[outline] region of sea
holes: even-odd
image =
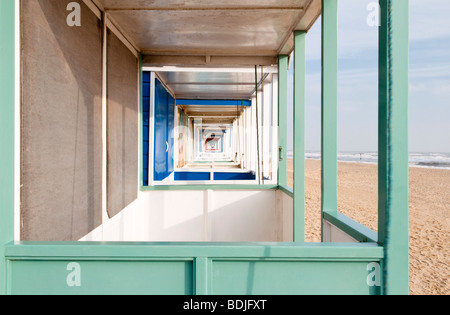
[[[410,153],[409,158],[409,163],[410,167],[415,167],[435,169],[446,169],[450,170],[450,153]],[[351,162],[355,163],[376,164],[378,163],[378,152],[353,152],[338,152],[338,162]],[[317,160],[321,160],[321,152],[306,152],[306,159]],[[293,152],[288,152],[288,157],[291,158],[293,157]]]

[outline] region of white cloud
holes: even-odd
[[[449,78],[450,76],[450,63],[448,64],[443,64],[430,66],[424,65],[419,65],[419,67],[411,67],[410,72],[410,78],[413,79],[418,79],[441,78]]]
[[[374,0],[339,0],[338,34],[339,38],[338,45],[338,52],[341,57],[353,57],[368,50],[376,50],[378,43],[378,28],[367,25],[367,17],[372,12],[367,10],[367,5]],[[307,47],[307,59],[319,59],[321,54],[321,17],[309,32]]]
[[[450,1],[446,0],[429,0],[425,1],[421,0],[410,0],[410,38],[412,41],[433,39],[445,37],[450,37],[450,21],[449,17],[450,11]]]
[[[450,38],[450,0],[410,0],[410,40],[411,44],[410,59],[410,146],[412,151],[425,152],[450,152],[450,125],[448,121],[450,117]],[[340,62],[344,60],[339,69],[339,147],[344,150],[376,146],[377,122],[376,118],[378,80],[377,82],[377,72],[378,29],[367,25],[367,4],[374,0],[339,0],[339,54]],[[321,22],[319,19],[307,35],[307,59],[312,67],[307,76],[307,148],[312,149],[320,148],[320,98],[321,86],[320,61],[321,51]]]
[[[348,57],[355,56],[366,51],[377,50],[378,44],[378,28],[367,25],[367,17],[370,11],[367,11],[367,5],[375,0],[339,0],[339,52],[340,56]],[[411,42],[446,38],[450,40],[450,0],[410,0],[410,40]],[[311,60],[320,58],[321,52],[321,19],[319,19],[310,31],[308,35],[307,50],[307,58]]]

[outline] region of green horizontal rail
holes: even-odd
[[[293,188],[286,186],[278,186],[278,190],[282,191],[283,192],[289,196],[293,198],[294,198],[294,192]]]
[[[365,243],[369,242],[378,243],[378,233],[367,227],[357,222],[338,212],[330,211],[325,211],[323,215],[325,220],[326,220],[359,242],[363,242]],[[290,197],[294,198],[293,189],[289,187],[283,186],[279,186],[278,189],[283,192]]]
[[[109,243],[101,242],[16,242],[6,246],[5,255],[8,260],[52,260],[67,259],[110,260],[118,259],[135,260],[157,258],[205,257],[226,258],[256,258],[260,259],[281,258],[304,259],[341,260],[363,259],[378,260],[383,258],[383,248],[375,243],[336,244],[326,243],[226,243],[165,243],[113,242]]]
[[[338,212],[331,212],[326,211],[324,214],[324,219],[355,239],[359,242],[368,243],[366,242],[377,243],[378,241],[378,233],[359,223]]]

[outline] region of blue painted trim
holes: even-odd
[[[210,172],[191,172],[185,171],[187,172],[175,172],[174,177],[175,181],[207,181],[211,180]],[[255,180],[256,176],[251,173],[243,173],[221,172],[214,172],[214,180],[217,181],[247,180]]]
[[[254,180],[256,179],[256,175],[251,173],[235,173],[219,172],[215,172],[214,175],[214,180],[220,181],[218,180]]]
[[[193,100],[181,99],[177,99],[177,105],[183,105],[187,106],[191,105],[204,106],[240,106],[251,107],[251,104],[252,105],[250,100]]]
[[[149,171],[148,167],[149,155],[149,137],[150,115],[150,72],[143,72],[142,75],[142,115],[143,123],[142,121],[143,129],[143,185],[148,187],[149,181]]]
[[[175,172],[175,178],[174,176],[175,181],[209,181],[211,178],[210,172]]]

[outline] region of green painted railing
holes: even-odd
[[[5,252],[7,263],[7,294],[130,294],[211,295],[346,294],[380,294],[380,278],[378,266],[383,258],[383,248],[375,244],[350,244],[238,243],[39,243],[22,242],[7,244]]]
[[[286,186],[278,186],[279,191],[280,190],[289,196],[293,198],[294,198],[294,193],[293,188]]]
[[[326,210],[323,214],[323,218],[359,242],[369,242],[378,243],[378,233],[359,223],[338,212],[333,211],[327,212]],[[294,193],[292,188],[284,186],[279,186],[278,189],[290,197],[294,198]]]
[[[357,222],[338,212],[324,212],[323,217],[324,219],[338,228],[359,242],[371,242],[376,243],[378,240],[378,234],[374,231],[363,225]]]

